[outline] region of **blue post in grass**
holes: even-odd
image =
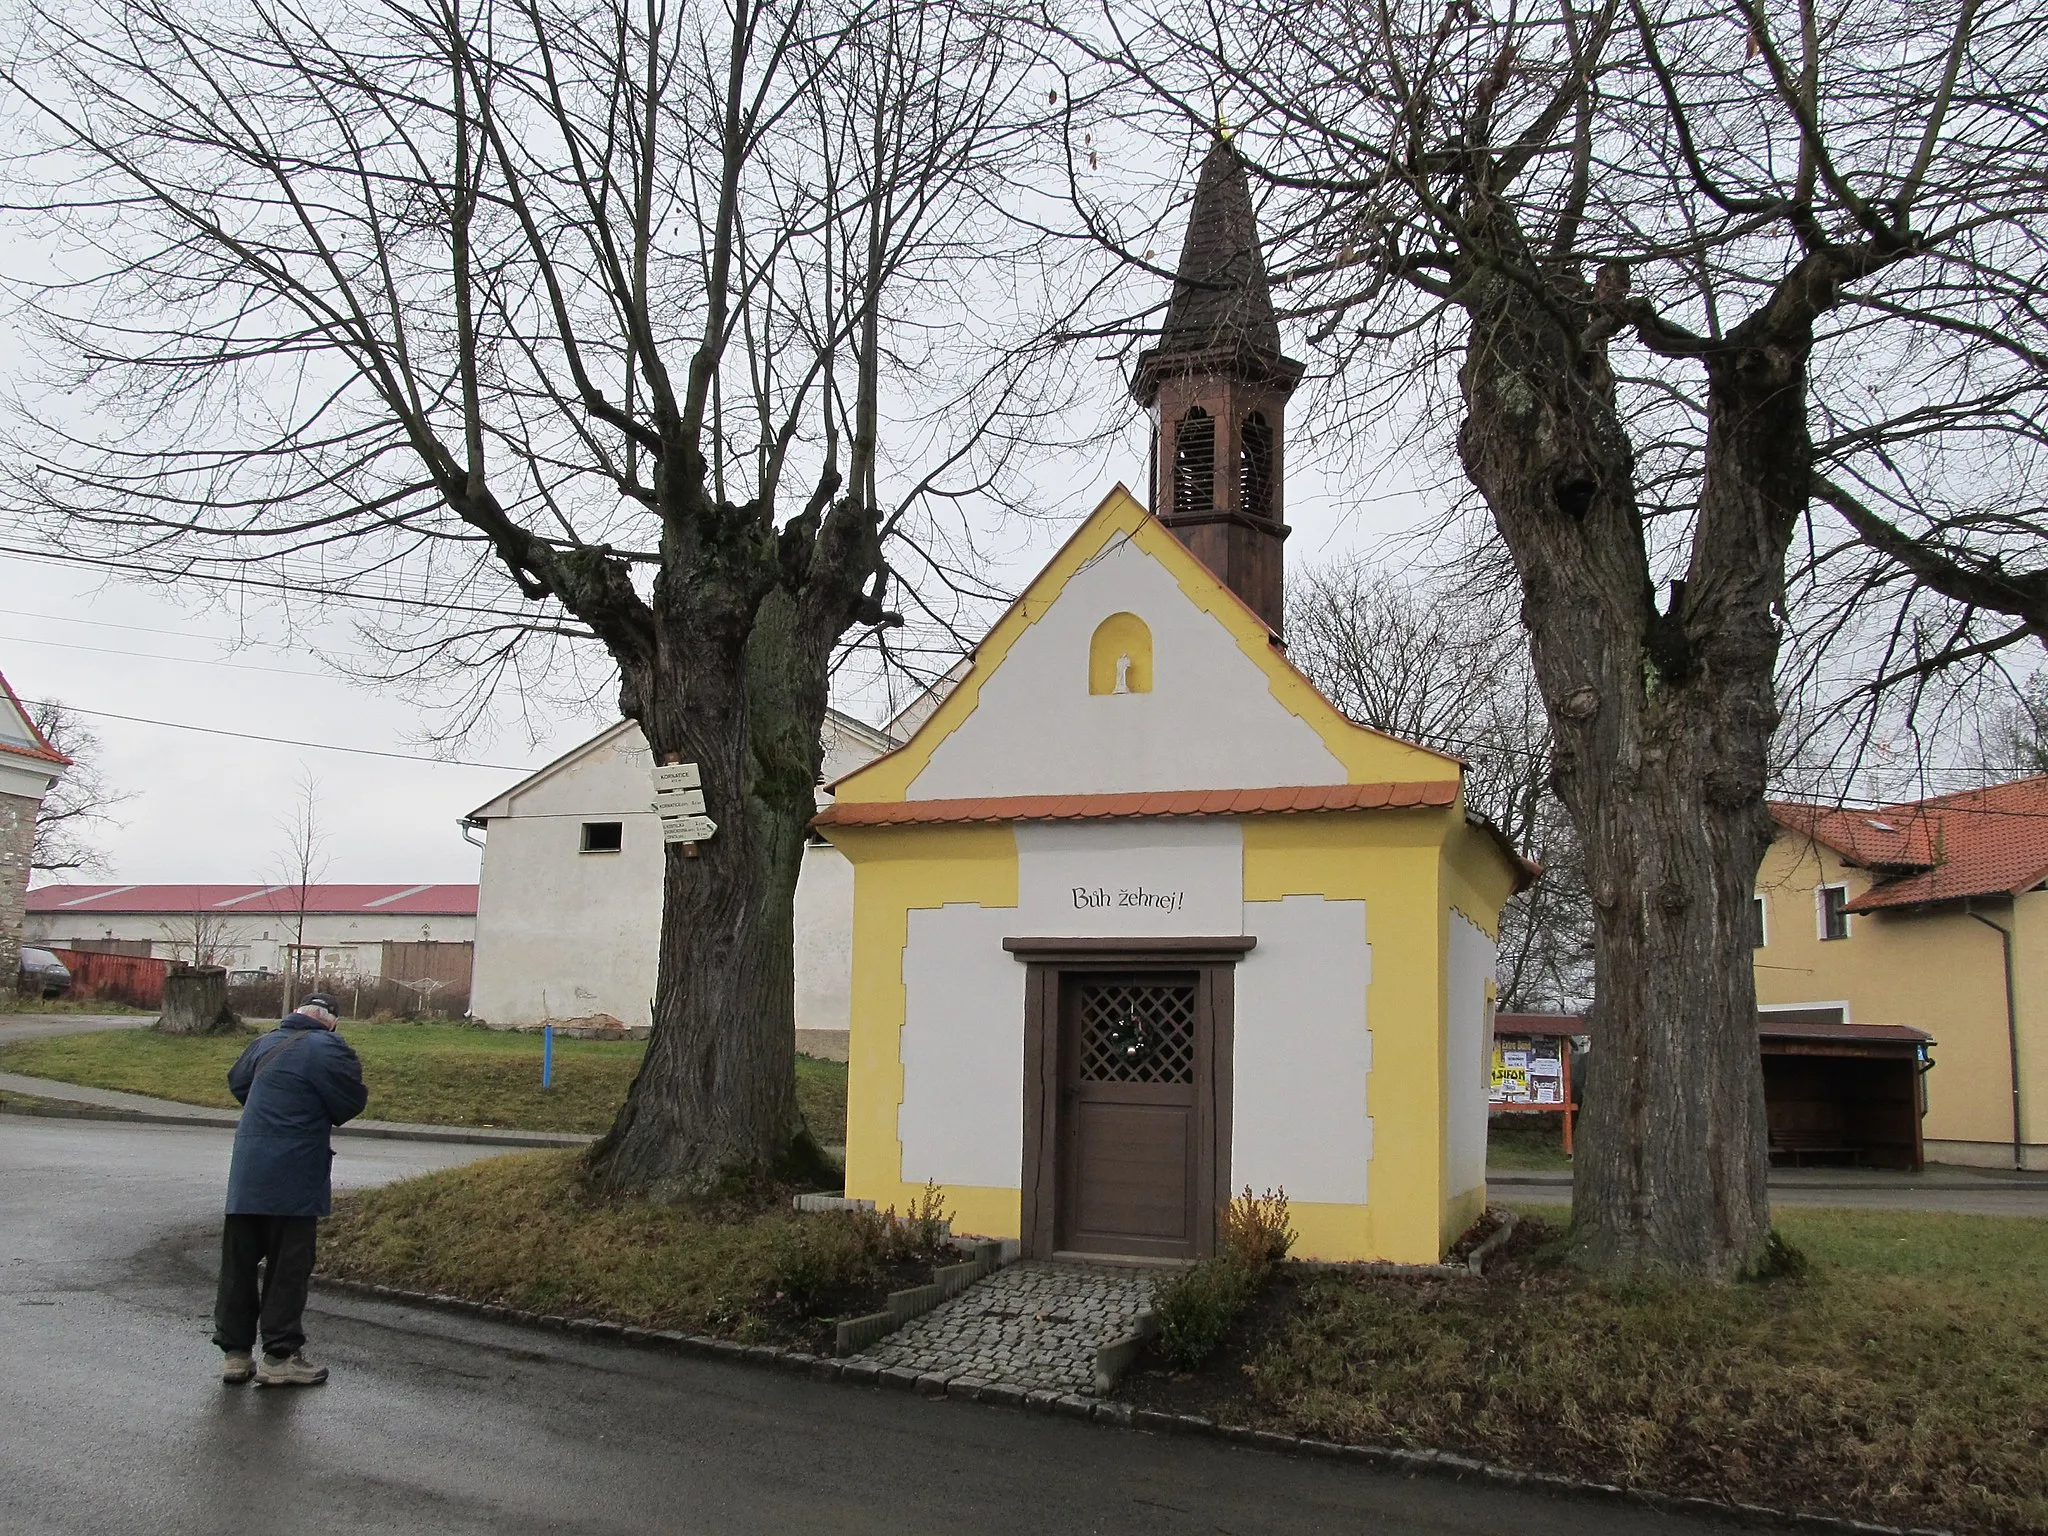
[[[553,1025],[545,1025],[543,1032],[543,1055],[542,1086],[545,1090],[551,1086],[553,1050]]]

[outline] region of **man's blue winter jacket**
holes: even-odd
[[[331,1209],[329,1130],[359,1115],[368,1097],[355,1051],[339,1036],[303,1014],[292,1013],[276,1029],[252,1042],[228,1072],[229,1089],[244,1106],[235,1140],[227,1194],[227,1214],[325,1217]]]

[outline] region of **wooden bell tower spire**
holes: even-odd
[[[1134,395],[1154,413],[1155,458],[1152,470],[1152,512],[1279,634],[1284,614],[1284,541],[1288,534],[1282,498],[1284,404],[1303,373],[1303,364],[1283,356],[1245,167],[1227,138],[1219,136],[1200,168],[1191,214],[1158,346],[1141,355],[1133,383]]]

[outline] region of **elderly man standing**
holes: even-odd
[[[314,992],[274,1030],[252,1042],[229,1071],[227,1085],[244,1108],[238,1125],[229,1179],[215,1315],[214,1343],[224,1352],[222,1381],[234,1385],[254,1378],[258,1386],[316,1385],[327,1380],[328,1370],[305,1359],[302,1318],[314,1263],[317,1219],[331,1212],[331,1129],[359,1115],[367,1100],[359,1058],[335,1031],[337,1003],[326,993]],[[252,1356],[260,1328],[264,1354],[259,1365]]]

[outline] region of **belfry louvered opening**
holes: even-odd
[[[1261,411],[1253,411],[1244,418],[1241,428],[1239,504],[1242,511],[1270,518],[1274,483],[1275,433],[1267,417]]]
[[[1197,405],[1191,408],[1175,427],[1173,475],[1173,505],[1175,513],[1186,514],[1212,511],[1214,504],[1216,445],[1215,420]]]

